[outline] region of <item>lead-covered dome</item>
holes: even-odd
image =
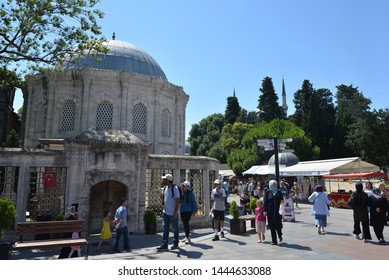
[[[292,153],[288,152],[284,152],[282,153],[278,153],[278,160],[279,165],[282,165],[287,167],[290,166],[297,164],[300,161],[298,157]],[[270,166],[274,166],[275,164],[275,155],[274,155],[269,159],[268,164]]]
[[[115,40],[108,40],[104,43],[108,48],[108,52],[104,53],[100,52],[95,55],[96,52],[91,50],[87,52],[77,54],[72,57],[68,56],[62,66],[62,68],[66,70],[71,69],[83,69],[87,68],[105,70],[122,71],[145,75],[148,76],[161,78],[167,80],[166,75],[156,61],[146,52],[132,44],[126,42]]]

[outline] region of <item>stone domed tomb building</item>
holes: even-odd
[[[128,222],[130,232],[144,232],[143,214],[147,207],[160,213],[162,207],[157,190],[161,185],[161,176],[167,173],[173,174],[176,185],[185,180],[191,181],[200,207],[200,215],[196,218],[198,223],[208,223],[209,203],[209,190],[214,179],[218,176],[219,162],[213,158],[184,156],[186,108],[189,98],[182,87],[171,84],[157,62],[146,52],[131,44],[115,40],[107,40],[108,53],[85,52],[67,58],[59,70],[29,77],[26,83],[24,110],[24,149],[0,148],[0,195],[10,198],[17,207],[17,221],[44,219],[53,219],[56,214],[63,213],[69,204],[79,203],[79,217],[87,221],[88,233],[98,233],[101,228],[103,210],[108,209],[114,214],[123,196],[129,199]]]

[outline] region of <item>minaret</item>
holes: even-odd
[[[286,94],[284,82],[284,78],[282,78],[282,107],[284,111],[285,116],[287,116],[287,112],[288,108],[286,101]]]

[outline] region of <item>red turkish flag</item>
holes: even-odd
[[[54,172],[43,172],[43,186],[45,189],[52,188],[56,188],[56,173]]]

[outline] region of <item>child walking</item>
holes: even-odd
[[[258,234],[258,243],[261,243],[265,241],[266,220],[266,218],[264,214],[264,202],[262,197],[256,201],[256,206],[257,206],[255,210],[256,220],[256,231]]]
[[[99,252],[101,250],[101,246],[103,242],[104,241],[109,240],[111,247],[112,250],[113,248],[112,235],[111,231],[110,226],[113,222],[110,218],[110,212],[109,210],[105,210],[103,213],[104,218],[103,219],[103,226],[101,231],[100,240],[100,241],[96,250]]]
[[[73,245],[72,247],[71,245],[71,250],[68,256],[68,258],[71,258],[74,252],[77,251],[78,257],[81,257],[81,249],[79,245]],[[72,234],[72,238],[75,239],[76,239],[80,238],[78,232],[73,232]]]

